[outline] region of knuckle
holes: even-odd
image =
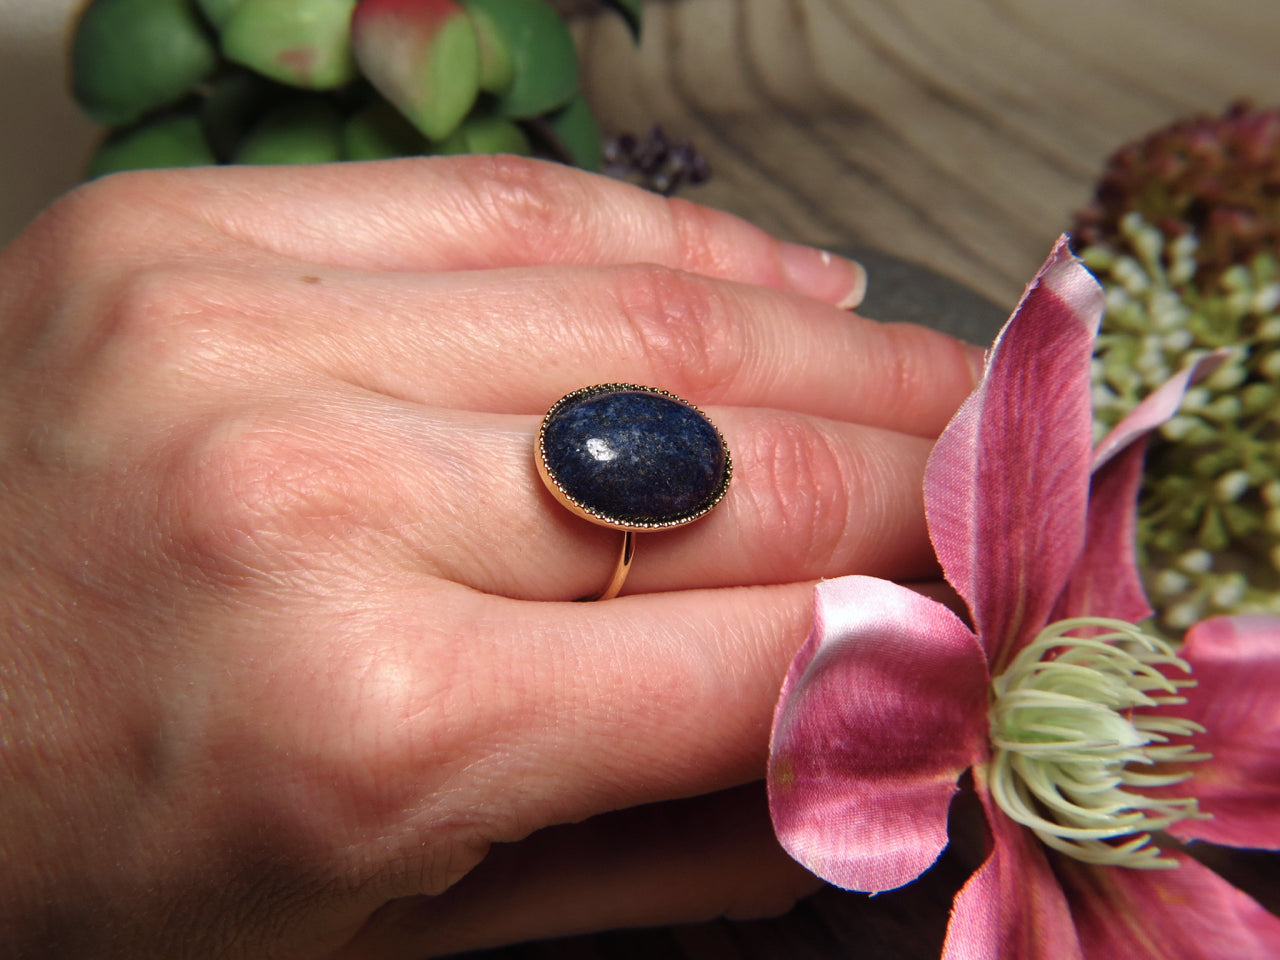
[[[144,172],[126,172],[90,181],[70,190],[49,207],[34,225],[38,233],[55,243],[58,257],[73,266],[78,264],[88,269],[98,268],[97,260],[104,255],[117,257],[147,237],[150,211],[157,207],[155,182],[159,174]]]
[[[115,217],[132,209],[136,211],[138,196],[136,181],[142,175],[135,173],[124,173],[117,175],[88,181],[77,186],[60,197],[49,209],[48,213],[69,225],[77,224],[87,228],[101,226],[114,228]]]
[[[493,224],[512,239],[512,248],[516,250],[573,252],[587,234],[583,224],[591,209],[588,196],[576,179],[552,165],[506,155],[484,155],[464,158],[455,164],[458,186],[480,221]]]
[[[724,393],[727,387],[739,376],[747,355],[744,331],[726,290],[709,280],[663,266],[647,264],[622,268],[618,273],[613,296],[646,368],[668,388],[682,395],[712,401]]]
[[[295,423],[262,417],[218,419],[205,433],[174,456],[161,494],[167,517],[166,537],[181,566],[202,572],[211,579],[237,581],[280,576],[299,569],[319,575],[356,526],[370,522],[361,492],[365,487],[352,447],[307,436]]]
[[[725,213],[678,198],[668,200],[665,207],[673,238],[675,262],[715,275],[727,273],[736,252],[725,248]]]
[[[744,523],[771,546],[766,559],[771,566],[770,574],[782,580],[801,579],[815,570],[828,569],[837,556],[850,522],[851,499],[848,463],[836,441],[815,423],[797,416],[779,414],[753,433],[743,450],[733,452],[744,468],[734,470],[739,508],[750,512]]]
[[[224,315],[212,290],[217,279],[186,266],[154,265],[126,270],[106,281],[87,279],[67,290],[62,308],[51,312],[41,331],[40,350],[29,350],[12,376],[40,386],[44,419],[37,437],[49,450],[77,456],[104,451],[114,442],[133,445],[157,437],[186,401],[209,395],[209,383],[224,377],[228,367],[246,367],[250,353],[225,335]]]
[[[145,382],[150,387],[160,384],[169,393],[184,379],[209,381],[228,368],[243,369],[258,359],[259,351],[241,336],[229,337],[235,326],[228,322],[237,308],[230,302],[238,283],[186,264],[157,263],[127,271],[96,296],[96,308],[80,312],[84,326],[67,332],[77,354],[110,376],[117,376],[123,367],[133,371],[132,383]]]
[[[882,409],[895,412],[890,424],[909,433],[935,438],[949,420],[955,409],[974,387],[974,372],[961,342],[929,329],[906,323],[887,323],[878,328],[885,347],[877,354],[882,358],[875,371],[878,395],[883,398]]]
[[[214,308],[215,302],[205,273],[181,265],[157,263],[130,271],[117,281],[101,314],[103,318],[104,332],[127,341],[130,350],[173,343],[175,335],[184,328],[207,319]]]
[[[168,222],[182,215],[155,197],[169,181],[156,172],[119,173],[76,187],[44,212],[22,237],[21,247],[29,266],[20,295],[43,304],[37,315],[45,342],[38,361],[45,364],[77,365],[77,374],[93,369],[110,375],[120,372],[110,364],[127,364],[132,373],[163,374],[195,347],[207,354],[217,341],[209,332],[224,320],[244,278],[218,274],[201,254],[206,250],[198,229],[186,233],[181,247],[160,249]],[[233,352],[224,344],[220,353]]]
[[[890,361],[885,370],[886,386],[894,398],[906,400],[925,395],[930,389],[931,371],[935,377],[937,372],[933,365],[923,361],[932,355],[927,338],[923,337],[921,329],[905,324],[887,324],[883,329],[890,346],[888,353]]]

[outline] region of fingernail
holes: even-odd
[[[844,309],[853,308],[862,302],[866,289],[866,274],[864,268],[856,262],[833,254],[828,251],[793,243],[781,243],[779,250],[779,258],[786,281],[796,291]]]
[[[988,348],[966,343],[965,347],[967,360],[975,386],[981,383],[985,374],[988,352]]]

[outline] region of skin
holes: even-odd
[[[0,255],[0,892],[0,956],[408,958],[620,925],[764,915],[784,910],[814,884],[774,843],[761,788],[771,714],[786,667],[808,631],[814,580],[854,572],[905,580],[935,576],[919,500],[930,443],[976,381],[977,351],[927,329],[872,323],[835,306],[857,298],[862,278],[854,265],[781,243],[730,216],[545,163],[473,157],[295,169],[247,167],[116,175],[71,192]],[[598,604],[569,603],[607,580],[620,536],[571,516],[538,483],[531,452],[541,412],[574,387],[613,380],[655,384],[696,402],[721,426],[735,457],[734,485],[716,512],[685,529],[642,536],[623,597]]]

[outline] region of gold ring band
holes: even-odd
[[[628,530],[623,532],[623,541],[615,569],[609,582],[599,595],[579,598],[584,601],[597,600],[607,600],[615,598],[620,592],[629,573],[634,555],[635,540],[633,531]]]

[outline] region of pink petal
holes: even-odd
[[[1075,566],[1084,541],[1091,454],[1091,405],[1090,362],[1103,304],[1102,289],[1071,254],[1061,238],[994,345],[983,382],[957,414],[936,445],[926,472],[926,502],[930,534],[948,579],[968,603],[995,673],[999,673],[1009,657],[1043,626]]]
[[[1194,738],[1195,747],[1213,754],[1213,759],[1188,765],[1193,778],[1168,790],[1174,794],[1198,796],[1203,811],[1214,814],[1214,820],[1183,820],[1169,830],[1181,839],[1202,839],[1233,846],[1280,850],[1280,616],[1217,617],[1194,626],[1180,654],[1191,663],[1198,685],[1186,691],[1187,705],[1172,711],[1206,726],[1207,732]]]
[[[1180,852],[1169,853],[1181,863],[1177,869],[1153,870],[1098,867],[1060,858],[1055,865],[1071,907],[1084,954],[1092,960],[1270,960],[1280,957],[1280,919],[1211,871]]]
[[[816,589],[814,630],[791,666],[774,719],[769,775],[770,802],[776,833],[791,856],[823,878],[847,889],[874,892],[895,888],[917,878],[937,857],[947,843],[947,813],[959,776],[985,751],[988,676],[981,648],[965,625],[946,607],[897,585],[867,577],[848,577],[821,583]]]
[[[1136,548],[1137,497],[1143,478],[1146,438],[1141,438],[1115,453],[1094,473],[1091,483],[1085,542],[1075,569],[1054,610],[1051,620],[1080,616],[1100,616],[1135,622],[1145,619],[1151,611],[1137,563]]]
[[[1151,394],[1131,412],[1095,447],[1085,544],[1069,582],[1052,616],[1054,620],[1083,615],[1102,616],[1135,622],[1145,619],[1151,612],[1136,560],[1136,500],[1141,486],[1148,434],[1174,415],[1188,386],[1212,372],[1228,357],[1226,351],[1218,351],[1190,365]]]
[[[979,782],[992,838],[992,849],[987,859],[956,895],[944,945],[942,960],[1084,960],[1067,902],[1041,845],[1034,835],[1001,812]]]
[[[1187,366],[1142,401],[1095,447],[1085,545],[1073,574],[1052,615],[1053,620],[1086,615],[1111,617],[1132,622],[1143,620],[1152,613],[1139,572],[1136,554],[1136,500],[1141,486],[1148,434],[1174,416],[1188,386],[1213,372],[1230,356],[1227,351],[1216,351]]]

